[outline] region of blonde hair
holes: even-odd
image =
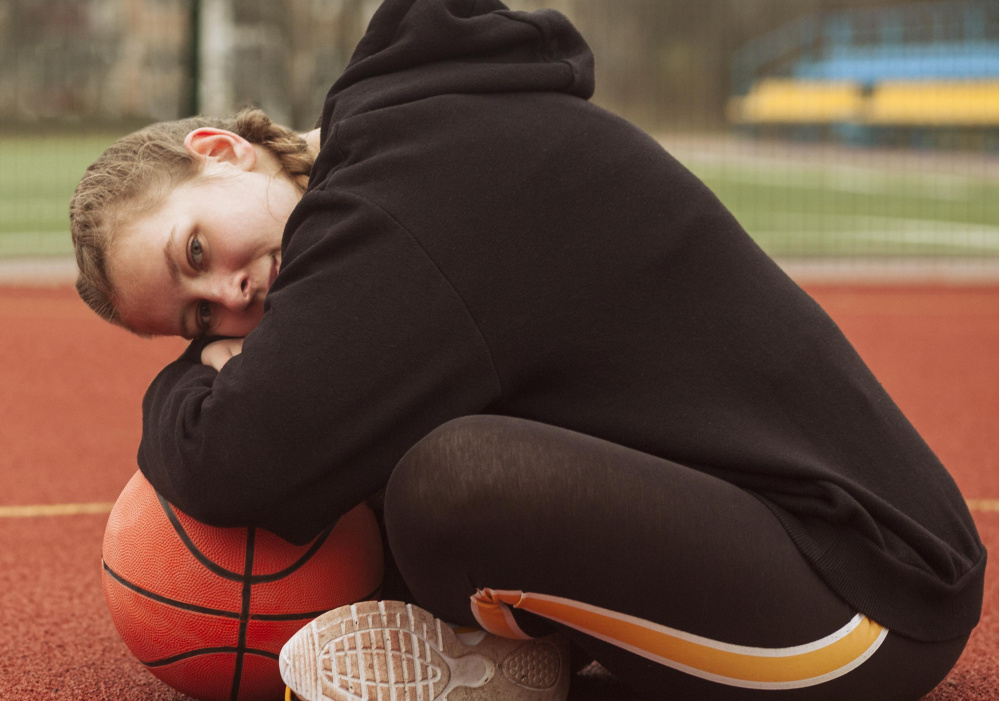
[[[132,217],[154,208],[172,189],[198,175],[201,166],[184,147],[185,136],[195,129],[209,127],[228,130],[256,145],[264,147],[277,158],[283,170],[298,187],[303,190],[314,162],[304,139],[292,130],[276,124],[261,110],[248,107],[232,118],[194,117],[177,121],[157,123],[122,138],[110,147],[87,169],[70,202],[70,227],[78,268],[76,289],[86,304],[106,321],[128,328],[116,307],[109,269],[109,261],[115,245],[115,232]]]

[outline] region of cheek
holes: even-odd
[[[243,337],[250,333],[259,323],[263,315],[263,305],[258,303],[253,305],[244,312],[239,314],[230,314],[218,324],[214,331],[216,335]]]
[[[116,288],[116,307],[128,327],[133,330],[154,335],[179,335],[181,331],[177,323],[177,311],[180,307],[170,286],[159,283],[154,274],[147,274],[145,278],[141,277],[137,280],[130,278],[128,284],[119,283]]]
[[[238,217],[234,217],[225,223],[224,236],[218,243],[216,250],[217,259],[213,262],[219,263],[226,267],[235,268],[245,266],[259,255],[262,240],[266,236],[261,230],[261,224],[253,219],[242,219]]]

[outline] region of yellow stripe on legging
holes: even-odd
[[[759,689],[789,689],[815,685],[840,676],[859,666],[878,649],[889,631],[860,613],[838,631],[812,643],[786,648],[762,648],[733,645],[690,634],[634,617],[563,598],[531,593],[484,589],[472,597],[474,613],[479,609],[486,614],[480,618],[488,631],[507,637],[514,633],[524,635],[511,618],[497,616],[497,610],[512,606],[560,623],[659,663],[695,676],[728,685]],[[487,626],[492,623],[501,623],[494,630]],[[515,630],[505,627],[504,623],[512,624]]]

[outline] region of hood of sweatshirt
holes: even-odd
[[[510,11],[500,0],[385,0],[376,12],[345,71],[330,90],[325,103],[322,122],[324,142],[329,124],[362,113],[444,94],[476,94],[535,91],[563,92],[589,100],[594,88],[594,66],[592,54],[584,39],[563,15],[550,9],[531,13]]]

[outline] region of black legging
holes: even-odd
[[[722,651],[710,653],[736,660],[744,648],[784,648],[807,645],[842,630],[858,613],[831,591],[804,560],[775,516],[753,495],[714,477],[656,457],[578,433],[528,421],[495,416],[476,416],[451,421],[433,432],[407,453],[392,475],[385,496],[386,530],[396,562],[417,603],[452,624],[477,625],[469,598],[482,589],[528,592],[524,608],[532,608],[531,598],[567,600],[678,631],[681,637]],[[822,699],[918,699],[946,676],[968,638],[936,644],[922,643],[889,632],[868,659],[830,679],[775,692],[741,679],[747,672],[719,675],[668,665],[514,606],[505,606],[522,632],[536,637],[558,629],[623,681],[654,698],[757,699],[776,695],[786,701]],[[749,666],[759,670],[772,661],[762,658]]]

